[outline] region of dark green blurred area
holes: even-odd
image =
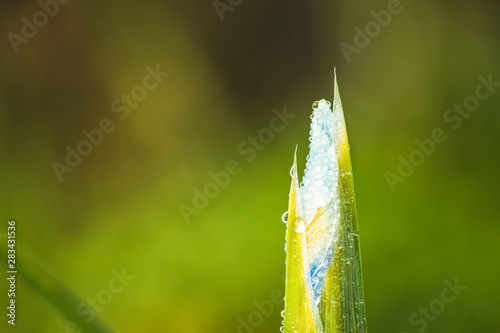
[[[288,206],[289,172],[296,143],[301,167],[305,166],[312,101],[333,98],[333,69],[336,65],[350,142],[356,190],[369,331],[374,332],[415,332],[422,327],[409,324],[410,315],[441,297],[445,279],[457,280],[468,288],[424,329],[428,332],[497,332],[500,231],[498,212],[500,116],[500,88],[489,96],[455,131],[442,119],[445,111],[474,93],[480,75],[500,83],[499,3],[492,1],[463,2],[402,1],[402,11],[347,63],[339,45],[343,42],[353,44],[356,25],[362,29],[373,19],[369,11],[386,9],[389,2],[243,1],[220,19],[211,2],[69,2],[15,54],[7,35],[10,31],[20,35],[23,15],[30,19],[41,7],[35,0],[0,4],[0,28],[4,36],[0,54],[0,139],[1,233],[7,232],[7,219],[17,220],[18,257],[28,249],[84,301],[107,287],[115,269],[136,277],[99,312],[121,332],[279,332],[281,303],[255,327],[245,330],[239,323],[258,312],[255,302],[269,301],[272,290],[283,290],[285,225],[279,219]],[[64,332],[67,321],[22,280],[17,281],[17,326],[11,332]],[[417,148],[413,140],[429,138],[435,128],[443,128],[448,137],[393,193],[384,176],[385,171],[397,173],[400,155],[406,158]],[[68,144],[73,150],[84,137],[82,131],[97,128],[103,118],[111,119],[116,128],[60,182],[50,164],[64,161]],[[230,160],[237,160],[242,170],[186,224],[178,205],[192,205],[194,189],[202,190],[212,179],[209,173],[224,170]],[[142,83],[147,67],[158,66],[170,74],[123,120],[110,108],[113,101]],[[269,126],[273,111],[285,108],[296,117],[249,161],[238,150],[239,145]],[[2,272],[2,309],[7,286]],[[2,327],[8,327],[2,311]]]

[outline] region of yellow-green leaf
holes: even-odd
[[[311,146],[302,183],[298,180],[296,154],[294,158],[286,237],[286,278],[284,324],[281,331],[295,333],[367,333],[359,240],[351,162],[345,122],[336,78],[335,76],[333,110],[330,109],[331,104],[324,100],[313,103],[313,112],[311,126]]]

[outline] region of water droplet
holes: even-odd
[[[289,222],[288,221],[288,218],[289,212],[287,211],[283,213],[282,217],[282,221],[285,223]]]
[[[284,326],[281,326],[280,328],[280,332],[284,332]]]
[[[284,319],[285,315],[285,310],[282,310],[281,313],[281,315]]]
[[[318,108],[319,104],[319,103],[320,102],[316,101],[312,103],[312,107],[314,111],[315,110]]]
[[[302,221],[298,220],[297,221],[295,225],[295,231],[298,233],[304,233],[305,231],[305,225]]]
[[[293,177],[293,173],[294,167],[293,164],[290,170],[290,176]]]

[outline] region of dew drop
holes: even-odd
[[[282,221],[285,223],[289,222],[288,221],[288,218],[289,212],[287,211],[283,213],[282,217]]]
[[[280,328],[280,332],[284,332],[284,328],[282,325]]]
[[[285,310],[282,310],[281,313],[281,315],[284,319],[285,315]]]
[[[319,104],[319,103],[320,102],[316,101],[312,103],[312,107],[314,111],[315,110],[318,108]]]
[[[298,233],[304,233],[305,231],[305,224],[299,220],[297,220],[297,222],[295,226],[295,231]]]

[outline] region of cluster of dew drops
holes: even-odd
[[[318,102],[313,102],[313,110],[310,134],[309,154],[306,158],[306,169],[300,187],[303,200],[303,208],[304,218],[307,223],[313,219],[318,207],[323,207],[329,202],[333,195],[333,188],[335,187],[336,159],[336,152],[333,143],[333,127],[331,107],[331,103],[327,101],[323,100]]]
[[[284,332],[285,316],[286,310],[282,310],[281,315],[283,319],[281,323],[280,332]],[[289,215],[289,211],[285,211],[282,215],[282,222],[286,224],[288,223]],[[303,232],[302,227],[304,227],[303,222],[301,222],[295,226],[297,232]],[[311,166],[310,155],[308,155],[306,159],[307,161],[306,167],[306,171]],[[319,101],[315,101],[312,105],[313,110],[317,110],[319,106]],[[313,133],[311,129],[309,140],[311,144],[309,144],[309,148],[311,148],[312,140],[313,140],[312,134]],[[358,233],[356,229],[350,236],[358,237]],[[298,333],[298,331],[292,324],[291,329],[296,333]],[[293,177],[293,164],[290,170],[290,176]],[[363,305],[364,301],[362,299],[359,303],[359,306]],[[330,109],[331,104],[330,102],[325,101]],[[314,111],[309,118],[314,119]],[[304,182],[300,182],[300,187],[304,187]],[[347,260],[347,264],[351,264],[349,259],[342,259]],[[322,161],[324,165],[328,161]],[[285,254],[286,252],[286,241],[285,243]],[[342,249],[342,246],[340,244],[339,249]],[[349,198],[353,201],[354,199],[353,197]],[[333,171],[328,170],[330,174]],[[346,174],[350,174],[349,170]],[[324,187],[320,190],[324,191]],[[325,151],[321,152],[325,154]],[[333,299],[331,303],[334,303]],[[359,317],[358,313],[356,316]],[[325,169],[321,171],[326,171]],[[339,216],[336,218],[340,218]]]
[[[281,323],[280,332],[284,332],[285,316],[285,310],[282,310],[281,313],[281,317],[282,315],[283,319]],[[298,330],[296,329],[294,325],[292,325],[291,328],[295,333],[298,333]]]
[[[283,223],[287,224],[288,223],[289,215],[289,211],[285,211],[282,215],[281,219]],[[281,323],[280,332],[284,332],[285,316],[285,310],[281,310],[281,315],[283,319]],[[298,226],[296,226],[296,230],[297,232],[301,232],[304,226],[303,227],[303,222],[300,222]],[[317,109],[319,105],[319,101],[315,101],[312,105],[313,110]],[[293,177],[293,165],[290,170],[290,176]],[[329,108],[331,106],[330,102],[326,102]],[[306,159],[308,162],[310,158],[310,155],[308,155]],[[309,136],[309,141],[312,142],[312,136]],[[310,116],[312,120],[314,117],[314,113]],[[286,240],[285,242],[285,253],[286,251]],[[303,182],[299,186],[304,186]],[[311,144],[309,144],[309,148],[311,148]],[[295,328],[294,332],[298,332]],[[312,131],[309,133],[312,135]],[[294,329],[293,325],[291,329]],[[285,263],[286,265],[286,260]]]
[[[296,221],[298,222],[296,226],[294,226],[296,231],[300,233],[305,231],[305,226],[304,222],[300,221]],[[319,101],[314,101],[312,105],[313,112],[310,117],[312,120],[314,117],[314,111],[318,109],[319,105]],[[289,213],[289,211],[285,211],[282,215],[282,220],[284,224],[288,223]],[[306,158],[307,163],[306,164],[306,173],[308,172],[307,169],[311,166],[310,155],[309,153]],[[309,148],[311,148],[311,145],[313,140],[312,133],[313,135],[312,128],[309,134],[310,134],[309,141],[310,141]],[[293,173],[294,169],[293,164],[290,170],[290,176],[293,177]],[[327,101],[326,102],[326,103],[329,109],[331,107],[331,103]],[[304,186],[304,183],[303,180],[300,184],[300,188]],[[306,196],[310,195],[310,191],[309,193],[306,193]],[[286,241],[285,243],[285,253],[286,251]],[[325,171],[327,170],[323,170],[321,171]],[[324,190],[323,187],[322,190]]]

